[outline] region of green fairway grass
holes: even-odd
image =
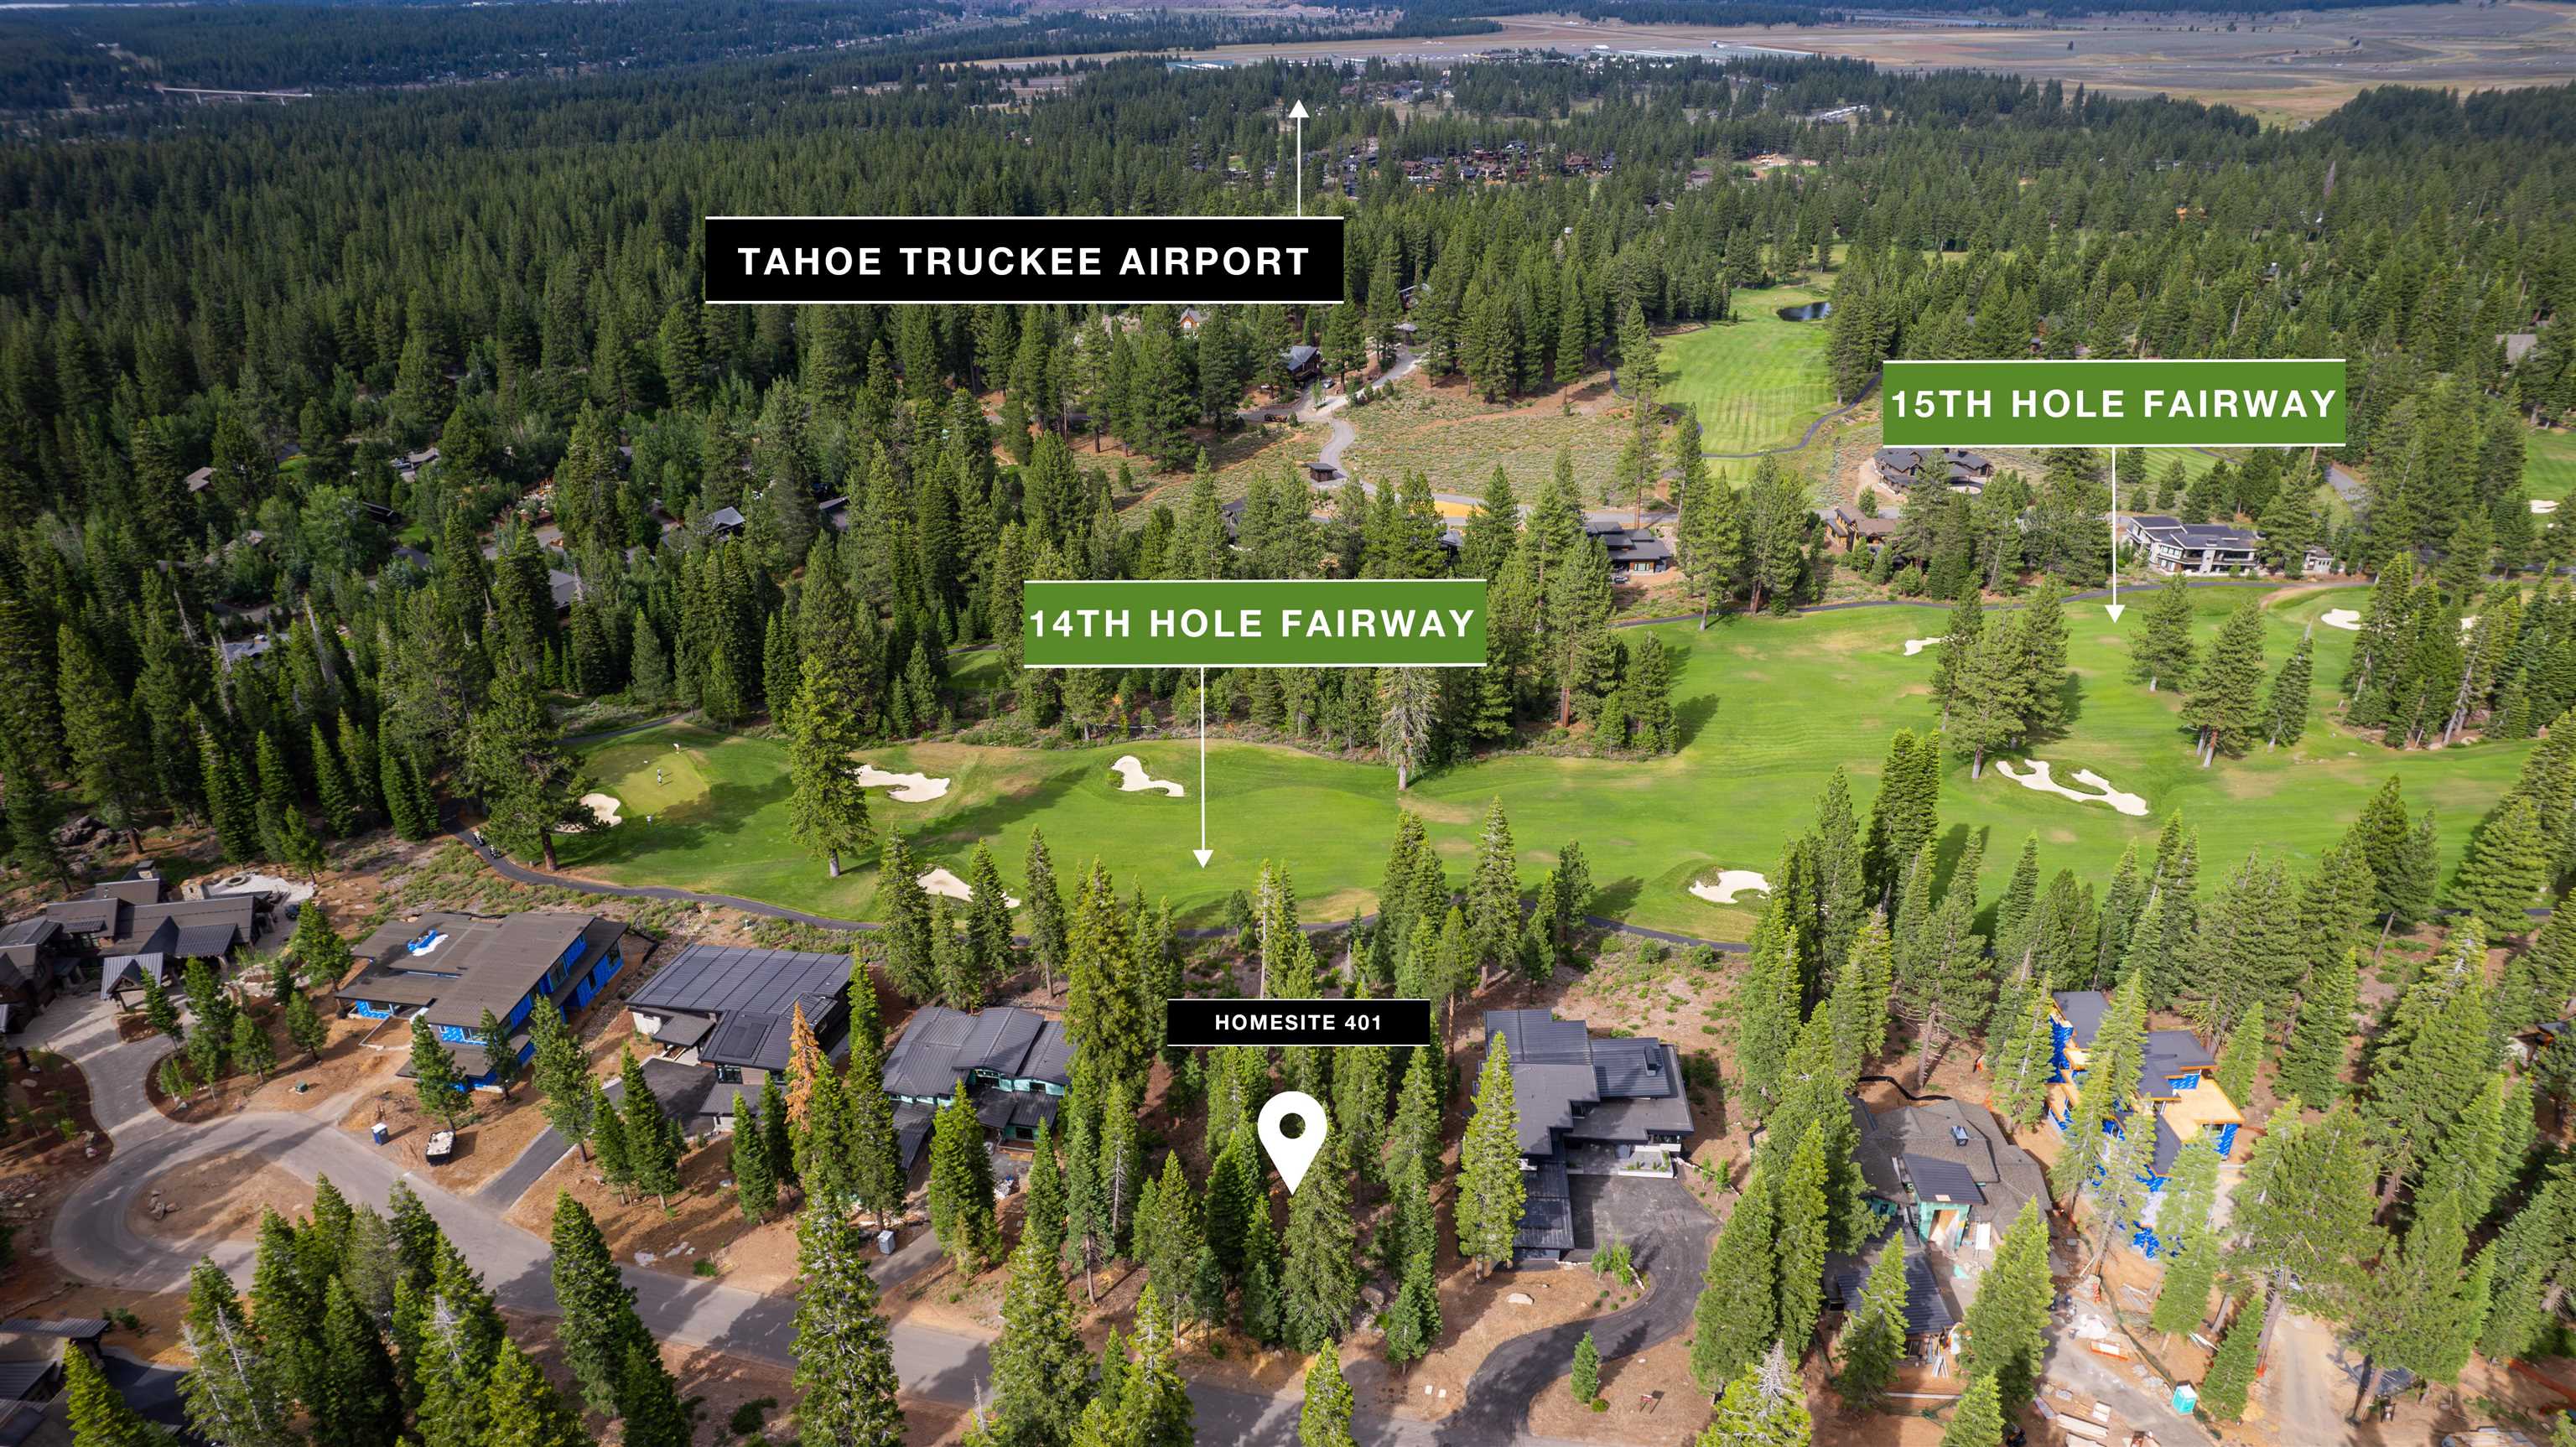
[[[1794,286],[1737,292],[1733,302],[1738,320],[1678,334],[1665,340],[1661,359],[1668,381],[1665,400],[1697,407],[1708,452],[1734,453],[1795,443],[1808,424],[1835,405],[1823,364],[1826,323],[1780,321],[1775,310],[1821,299],[1817,293]]]
[[[1732,619],[1702,634],[1683,623],[1650,630],[1675,649],[1686,747],[1673,757],[1635,761],[1515,755],[1433,773],[1406,796],[1462,881],[1486,800],[1503,799],[1531,883],[1569,839],[1581,840],[1602,893],[1595,912],[1703,937],[1743,939],[1753,912],[1697,900],[1686,886],[1722,867],[1771,871],[1786,840],[1805,828],[1831,768],[1848,765],[1864,813],[1891,732],[1936,723],[1927,687],[1938,649],[1904,657],[1902,642],[1942,631],[1942,609],[1874,608],[1782,619]],[[1255,744],[1211,743],[1208,763],[1210,868],[1198,869],[1197,742],[1168,740],[1041,751],[930,743],[863,754],[878,767],[953,779],[949,794],[929,804],[900,804],[872,790],[875,820],[905,832],[922,863],[963,871],[976,842],[988,842],[1015,887],[1031,827],[1043,828],[1063,877],[1096,858],[1127,888],[1166,898],[1192,923],[1215,923],[1226,894],[1247,887],[1264,856],[1290,864],[1309,921],[1370,909],[1398,805],[1391,768]],[[2352,648],[2352,633],[2317,627],[2316,720],[2301,745],[2197,767],[2171,690],[2151,695],[2125,678],[2125,643],[2140,615],[2113,626],[2098,601],[2069,606],[2076,701],[2067,737],[2036,750],[2063,783],[2085,767],[2149,801],[2145,819],[2023,788],[1992,770],[1972,783],[1964,758],[1948,759],[1940,808],[1948,850],[1976,831],[1987,839],[1987,893],[1998,891],[2025,834],[2039,833],[2044,866],[2100,879],[2131,841],[2150,848],[2165,815],[2178,806],[2201,834],[2204,879],[2234,867],[2257,846],[2305,862],[2335,840],[2382,777],[2402,776],[2411,805],[2439,807],[2450,867],[2473,824],[2516,772],[2529,743],[2398,753],[2322,722]],[[600,745],[587,764],[626,804],[626,825],[562,841],[565,867],[598,878],[737,894],[850,918],[876,915],[872,858],[835,881],[789,839],[783,746],[775,740],[672,725]],[[2277,666],[2301,631],[2329,608],[2362,606],[2363,589],[2291,593],[2268,610],[2268,665]],[[1154,777],[1184,783],[1189,797],[1120,792],[1109,764],[1133,752]],[[653,764],[680,759],[704,782],[691,798],[649,804]],[[2195,596],[2204,645],[2228,610],[2260,589],[2206,589]]]
[[[2527,498],[2563,501],[2576,491],[2576,432],[2534,429],[2525,434],[2526,456],[2522,473]]]

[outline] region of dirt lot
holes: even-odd
[[[651,1196],[623,1202],[599,1177],[596,1163],[573,1153],[557,1163],[508,1212],[510,1222],[540,1236],[549,1235],[558,1192],[568,1191],[593,1213],[612,1251],[622,1263],[642,1264],[683,1276],[699,1274],[700,1262],[713,1261],[725,1284],[760,1292],[781,1292],[796,1275],[796,1243],[793,1220],[782,1212],[757,1228],[744,1220],[729,1185],[730,1136],[692,1150],[682,1161],[682,1190],[671,1198],[668,1212]],[[655,1258],[643,1263],[639,1251]]]
[[[188,1162],[151,1179],[151,1189],[138,1195],[129,1205],[126,1222],[137,1234],[158,1237],[193,1254],[202,1254],[220,1242],[255,1240],[264,1211],[273,1210],[292,1222],[311,1213],[315,1187],[309,1182],[250,1153],[228,1152]]]

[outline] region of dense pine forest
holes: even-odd
[[[0,649],[31,686],[7,699],[10,779],[66,780],[107,821],[170,810],[215,821],[232,849],[253,853],[309,806],[329,830],[383,814],[426,829],[436,780],[481,795],[525,854],[564,808],[541,689],[679,703],[723,724],[787,715],[804,689],[831,699],[838,743],[990,724],[1002,739],[1153,717],[1177,677],[1019,674],[1012,699],[967,699],[947,685],[949,653],[996,640],[1014,662],[1018,583],[1029,576],[1484,575],[1497,579],[1491,670],[1387,683],[1417,697],[1390,715],[1365,673],[1216,680],[1218,705],[1328,748],[1387,748],[1425,766],[1580,720],[1604,747],[1669,748],[1663,658],[1612,636],[1609,566],[1566,477],[1500,478],[1452,558],[1419,482],[1346,488],[1316,517],[1302,480],[1263,479],[1231,522],[1205,469],[1180,505],[1131,506],[1134,471],[1085,461],[1102,433],[1161,466],[1187,469],[1306,340],[1343,376],[1392,358],[1401,319],[1425,364],[1496,397],[1567,381],[1609,361],[1647,390],[1652,328],[1727,315],[1734,293],[1796,268],[1833,267],[1832,379],[1850,396],[1885,356],[2065,354],[2352,356],[2355,440],[2373,495],[2337,545],[2359,562],[2467,542],[2509,569],[2564,552],[2519,499],[2521,420],[2576,401],[2566,302],[2576,283],[2568,92],[2373,93],[2305,134],[2266,133],[2229,111],[1967,75],[1902,80],[1850,62],[1500,63],[1460,72],[1452,105],[1402,115],[1371,98],[1433,74],[1391,66],[1173,74],[1154,62],[1113,63],[1032,104],[972,70],[856,91],[869,60],[784,73],[768,64],[350,98],[217,115],[183,135],[13,147],[0,159]],[[1216,309],[1185,335],[1176,314],[992,308],[704,308],[697,299],[698,216],[766,212],[1253,214],[1291,205],[1279,110],[1288,94],[1320,101],[1306,137],[1317,161],[1354,156],[1343,307]],[[1786,607],[1817,577],[1809,479],[1767,462],[1743,489],[1705,486],[1692,423],[1662,429],[1646,407],[1622,471],[1683,503],[1682,558],[1704,600]],[[2067,453],[2039,479],[1925,510],[1908,537],[1917,585],[2101,579],[2102,456]],[[2174,503],[2320,534],[2304,461],[2227,471]],[[1480,148],[1603,157],[1596,175],[1537,165],[1524,185],[1418,186],[1399,165]],[[1787,148],[1822,169],[1691,189],[1693,167]],[[259,657],[218,660],[216,633],[278,635]],[[2539,327],[2541,344],[2508,373],[2496,336]],[[1858,101],[1869,124],[1812,126],[1801,115]],[[48,793],[11,788],[11,808],[41,813]],[[559,546],[520,523],[550,513]]]

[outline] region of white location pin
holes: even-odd
[[[1313,1097],[1303,1092],[1291,1091],[1275,1094],[1264,1104],[1259,1116],[1257,1130],[1261,1145],[1293,1196],[1323,1145],[1330,1128],[1324,1107]],[[1300,1121],[1302,1133],[1294,1138],[1283,1133],[1283,1121],[1292,1115]]]

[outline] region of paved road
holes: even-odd
[[[346,1098],[325,1101],[302,1112],[248,1111],[204,1124],[180,1125],[154,1110],[144,1092],[145,1075],[166,1048],[157,1040],[119,1042],[111,1011],[68,998],[40,1017],[24,1043],[60,1052],[80,1066],[91,1085],[94,1114],[115,1145],[115,1167],[95,1173],[67,1198],[52,1225],[51,1246],[68,1276],[144,1292],[181,1286],[194,1260],[187,1253],[127,1227],[128,1210],[152,1179],[183,1163],[219,1153],[248,1152],[306,1179],[326,1174],[347,1197],[385,1210],[395,1182],[409,1184],[505,1307],[548,1316],[555,1312],[546,1242],[509,1224],[493,1204],[452,1193],[337,1127]],[[622,1271],[646,1327],[661,1339],[779,1364],[792,1364],[795,1300],[629,1266]],[[904,1392],[944,1404],[971,1404],[990,1373],[986,1342],[980,1338],[899,1323],[891,1331],[893,1361]],[[1269,1397],[1194,1382],[1190,1389],[1202,1438],[1286,1447],[1295,1442],[1298,1396]],[[1355,1436],[1374,1447],[1484,1447],[1504,1440],[1527,1447],[1561,1446],[1517,1431],[1518,1411],[1502,1433],[1452,1420],[1436,1424],[1370,1414],[1355,1422]],[[1521,1373],[1491,1366],[1468,1386],[1469,1399],[1520,1400]],[[252,1262],[248,1243],[225,1243],[210,1255],[239,1282],[247,1282]]]

